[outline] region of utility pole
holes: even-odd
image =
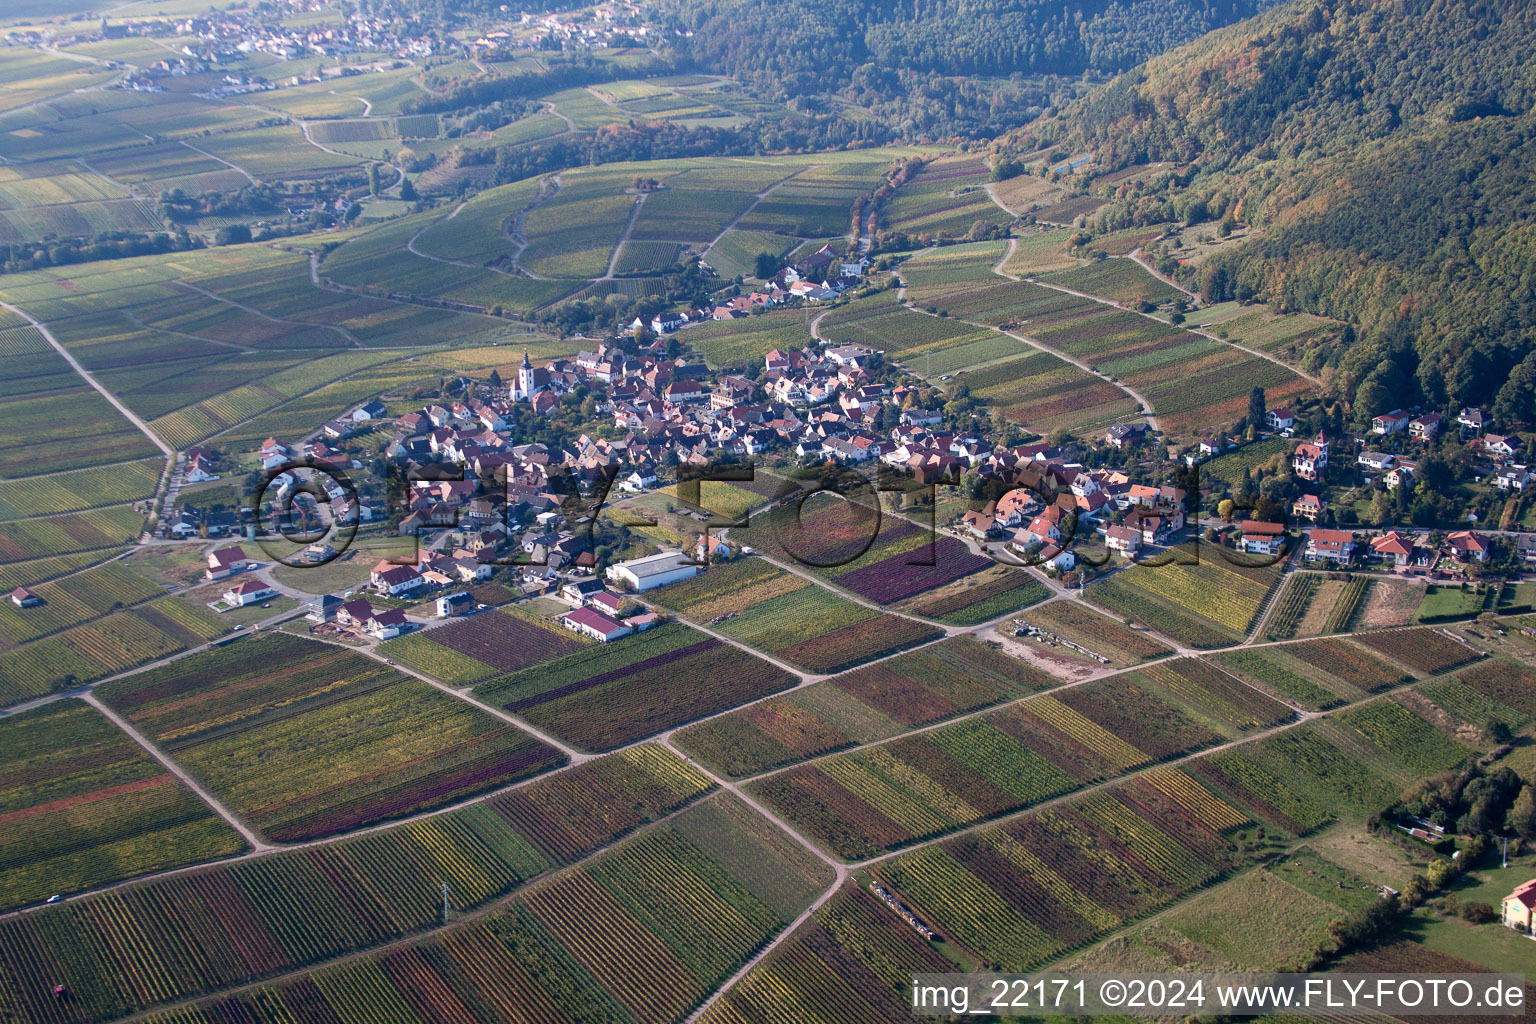
[[[1507,854],[1508,844],[1508,837],[1501,837],[1502,841],[1502,857],[1501,868],[1508,868]]]

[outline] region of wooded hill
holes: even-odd
[[[1004,146],[1022,152],[1047,144],[1094,153],[1093,174],[1147,161],[1171,161],[1182,168],[1103,212],[1118,223],[1230,221],[1256,229],[1252,240],[1180,271],[1211,300],[1253,297],[1350,321],[1359,338],[1328,357],[1335,389],[1364,416],[1421,399],[1437,406],[1492,403],[1503,418],[1536,422],[1536,242],[1532,224],[1536,146],[1536,8],[1519,0],[1398,0],[1391,2],[1297,0],[1151,60],[1051,118],[1025,128]]]

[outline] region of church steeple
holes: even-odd
[[[522,369],[531,369],[531,360],[530,362],[528,351],[525,349],[521,366]]]

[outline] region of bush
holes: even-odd
[[[1466,921],[1473,924],[1485,924],[1494,921],[1497,916],[1495,910],[1492,905],[1484,902],[1471,902],[1461,905],[1460,916]]]

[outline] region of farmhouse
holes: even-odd
[[[615,564],[607,569],[607,579],[625,584],[637,592],[642,592],[674,582],[692,577],[698,573],[699,566],[686,559],[681,552],[665,552],[656,555]]]
[[[204,576],[209,580],[217,580],[224,579],[249,566],[242,548],[237,546],[213,550],[207,556],[207,567]]]
[[[631,628],[592,608],[579,608],[565,614],[562,618],[562,623],[569,629],[592,637],[602,642],[608,642],[630,634]]]
[[[32,591],[24,587],[18,586],[10,593],[10,600],[19,608],[34,607],[43,604],[43,600]]]
[[[1521,884],[1503,899],[1501,919],[1504,925],[1530,935],[1536,935],[1536,895],[1536,878]]]
[[[272,588],[257,581],[251,580],[234,585],[222,595],[225,602],[234,607],[241,607],[275,597],[278,592]]]

